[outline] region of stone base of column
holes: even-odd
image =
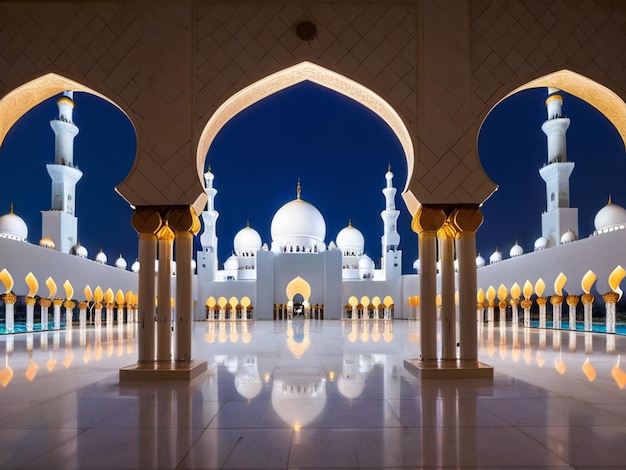
[[[404,361],[404,368],[418,379],[470,379],[479,378],[493,380],[494,367],[477,361],[467,360],[432,360],[428,361],[417,359],[408,359]]]
[[[207,361],[191,360],[193,361],[165,362],[139,363],[124,367],[119,370],[119,381],[145,380],[192,380],[207,370]]]

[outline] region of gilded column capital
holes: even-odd
[[[173,241],[175,238],[175,234],[171,227],[166,223],[160,227],[156,235],[159,241],[160,240],[169,241]]]
[[[136,231],[142,236],[155,236],[163,224],[163,220],[158,207],[145,206],[141,206],[136,208],[131,220],[131,222]]]
[[[563,303],[564,299],[564,297],[559,295],[554,295],[550,297],[550,303],[553,305],[559,305]]]
[[[456,236],[459,237],[463,236],[463,233],[469,233],[467,232],[475,233],[482,224],[484,219],[480,210],[478,207],[471,206],[469,207],[460,207],[455,209],[452,213],[450,219],[454,226],[456,231]]]
[[[35,305],[36,303],[36,299],[33,297],[27,296],[26,295],[25,300],[26,305]]]
[[[454,240],[456,233],[456,228],[449,217],[444,224],[437,232],[437,238],[442,239]]]
[[[591,304],[593,303],[595,299],[593,295],[587,293],[582,295],[582,300],[583,304]]]
[[[610,292],[603,294],[603,300],[608,303],[616,303],[619,299],[619,294],[615,292]]]
[[[531,307],[532,305],[532,301],[528,299],[525,299],[521,301],[521,304],[522,308],[526,309]]]
[[[200,221],[193,207],[189,206],[190,207],[182,207],[172,210],[168,217],[167,224],[173,229],[175,233],[182,232],[189,232],[193,234],[197,234],[201,228]]]
[[[52,303],[55,307],[61,307],[63,304],[64,300],[62,299],[54,299],[53,298]]]
[[[443,227],[446,221],[446,216],[442,209],[430,206],[421,205],[412,220],[411,228],[418,234],[425,232],[436,232]]]
[[[39,301],[40,306],[46,308],[50,307],[52,303],[50,299],[45,298],[41,298]]]
[[[549,300],[545,297],[538,297],[536,300],[537,304],[540,306],[544,306],[547,304],[547,300]]]
[[[568,295],[566,298],[566,303],[571,306],[575,306],[577,305],[579,301],[579,297],[575,295]]]
[[[9,293],[2,294],[2,296],[1,296],[3,300],[6,304],[15,304],[17,300],[17,299],[16,295],[11,292],[7,292]]]

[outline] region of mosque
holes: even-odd
[[[314,205],[303,198],[303,194],[315,197],[297,182],[295,198],[276,210],[271,222],[271,240],[264,242],[254,227],[244,226],[233,239],[233,255],[225,260],[217,260],[218,247],[215,175],[209,170],[204,176],[208,203],[202,215],[204,229],[199,237],[203,249],[197,252],[193,282],[194,320],[239,318],[262,319],[281,319],[297,315],[321,319],[364,318],[413,318],[417,313],[414,303],[409,302],[419,293],[419,275],[403,275],[400,239],[396,225],[400,213],[395,204],[396,189],[393,184],[393,172],[388,168],[383,189],[384,207],[381,213],[382,225],[380,269],[365,251],[365,241],[361,232],[350,223],[328,243],[324,217]],[[596,214],[594,235],[579,240],[577,208],[571,208],[569,178],[576,165],[567,159],[566,133],[570,120],[562,115],[563,99],[558,90],[549,88],[546,102],[547,119],[541,127],[547,138],[547,163],[538,171],[546,186],[546,210],[541,216],[541,235],[535,243],[534,251],[526,254],[518,243],[510,249],[508,260],[497,248],[487,262],[480,254],[476,259],[478,287],[485,292],[491,287],[521,285],[542,279],[547,286],[546,295],[555,294],[551,282],[563,272],[570,281],[566,288],[568,294],[583,294],[581,279],[591,269],[597,276],[596,290],[600,293],[608,292],[608,274],[619,264],[626,265],[623,247],[626,240],[626,209],[610,201]],[[130,268],[121,256],[110,266],[102,251],[89,261],[87,249],[78,242],[78,219],[75,213],[76,185],[83,173],[74,166],[73,141],[79,130],[72,117],[74,105],[72,92],[65,92],[57,101],[59,116],[50,122],[55,135],[55,162],[46,166],[52,181],[51,210],[42,212],[42,236],[39,246],[27,243],[28,226],[12,209],[0,218],[1,268],[6,268],[18,280],[31,272],[41,280],[51,276],[62,282],[67,279],[79,288],[86,284],[136,291],[139,264],[136,260]],[[13,293],[26,296],[26,289],[17,283]],[[173,262],[172,273],[177,272]]]

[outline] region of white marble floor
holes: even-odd
[[[296,321],[290,322],[219,322],[194,324],[194,356],[209,362],[209,371],[191,382],[118,383],[118,369],[136,361],[136,338],[132,326],[0,336],[0,357],[6,357],[0,372],[0,468],[55,469],[141,469],[154,468],[201,469],[216,468],[253,469],[426,468],[626,468],[626,365],[620,365],[620,354],[626,354],[626,337],[575,333],[493,326],[480,329],[480,360],[495,366],[495,380],[418,380],[404,370],[403,359],[419,356],[419,325],[414,322],[355,321]]]

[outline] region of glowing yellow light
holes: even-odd
[[[529,282],[531,281],[527,280],[524,285],[523,289],[523,293],[526,300],[529,300],[531,297],[533,293],[533,285]]]
[[[596,369],[595,368],[591,363],[589,358],[586,358],[586,359],[582,367],[582,369],[585,375],[589,382],[593,382],[595,379],[597,375]]]
[[[496,292],[494,287],[490,285],[488,289],[487,290],[487,298],[490,303],[494,301],[496,296]]]
[[[49,294],[48,299],[52,298],[56,295],[57,291],[57,286],[54,280],[50,277],[48,277],[46,281],[46,285],[49,291]]]
[[[557,296],[563,296],[562,291],[565,286],[567,282],[567,277],[561,272],[557,277],[555,280],[554,285],[554,290]]]
[[[436,305],[437,307],[441,307],[442,305],[442,298],[441,294],[437,294],[436,297]]]
[[[12,369],[7,364],[4,368],[0,369],[0,384],[4,389],[9,384],[12,379],[14,374]]]
[[[484,304],[485,294],[482,288],[480,288],[477,293],[477,302],[481,304]]]
[[[125,297],[125,301],[127,305],[130,305],[136,303],[132,300],[134,300],[134,296],[133,292],[129,290],[128,292],[127,290]]]
[[[104,297],[104,295],[103,291],[100,286],[97,286],[94,292],[94,301],[97,303],[101,303]]]
[[[611,373],[612,377],[615,381],[620,389],[623,389],[626,385],[626,373],[620,367],[620,354],[618,357],[616,365],[612,368]]]
[[[596,274],[593,271],[589,270],[583,277],[582,281],[581,282],[581,286],[583,290],[586,294],[590,294],[591,289],[597,278]]]
[[[385,296],[383,300],[383,304],[388,308],[392,306],[394,302],[392,297],[388,295],[389,296]]]
[[[221,296],[220,298],[219,296],[218,303],[217,301],[219,307],[222,309],[227,305],[227,300],[225,297]]]
[[[519,299],[519,298],[521,294],[521,290],[520,286],[516,283],[515,282],[511,288],[511,297],[514,299]]]
[[[501,284],[498,289],[498,290],[497,294],[500,301],[505,301],[507,297],[508,293],[507,288],[502,284]]]
[[[536,358],[537,364],[540,366],[538,367],[543,367],[543,366],[545,363],[545,358],[542,356],[544,355],[537,354]]]
[[[379,296],[374,296],[371,301],[372,305],[376,308],[377,308],[380,306],[381,302],[381,300]]]
[[[348,303],[349,305],[354,308],[355,307],[358,305],[358,301],[357,297],[353,296],[351,296],[350,298],[349,296]]]
[[[250,306],[251,302],[250,298],[246,296],[244,296],[241,300],[241,305],[246,308]]]
[[[115,298],[116,304],[124,304],[124,302],[125,298],[124,293],[122,290],[118,289],[116,293]]]
[[[621,299],[621,295],[622,297],[623,292],[619,286],[620,283],[623,279],[626,274],[626,271],[619,265],[610,273],[608,281],[609,285],[613,291],[618,294]]]
[[[36,375],[39,368],[39,367],[34,361],[30,361],[28,366],[25,372],[25,375],[28,381],[31,382],[33,381]]]
[[[107,304],[113,303],[114,297],[114,296],[113,292],[111,288],[108,288],[104,294],[104,299]]]
[[[30,297],[34,297],[35,296],[37,292],[39,287],[38,282],[36,278],[32,273],[33,272],[29,272],[25,278],[25,281],[29,289],[29,291],[27,295]]]
[[[57,362],[55,358],[50,358],[46,363],[46,367],[49,372],[52,372],[55,367]]]
[[[5,293],[10,293],[13,287],[14,283],[13,279],[9,272],[5,269],[3,269],[0,273],[0,280],[4,285],[5,289]]]
[[[73,298],[74,292],[73,286],[71,284],[68,280],[66,280],[63,285],[65,293],[65,297],[67,300],[71,300]]]
[[[239,303],[237,298],[233,296],[228,300],[228,304],[234,309],[238,304]]]
[[[555,368],[560,375],[563,375],[566,371],[566,366],[561,357],[559,356],[554,359]]]
[[[83,292],[86,300],[87,302],[91,302],[93,298],[93,294],[90,286],[88,285],[86,285]]]
[[[545,285],[544,281],[540,278],[539,279],[535,285],[535,291],[538,297],[542,297],[543,294],[545,289]]]
[[[206,302],[206,306],[210,308],[214,308],[216,304],[217,303],[215,298],[212,296],[208,298]]]
[[[362,296],[361,299],[360,303],[366,308],[369,306],[370,302],[370,300],[368,296]]]

